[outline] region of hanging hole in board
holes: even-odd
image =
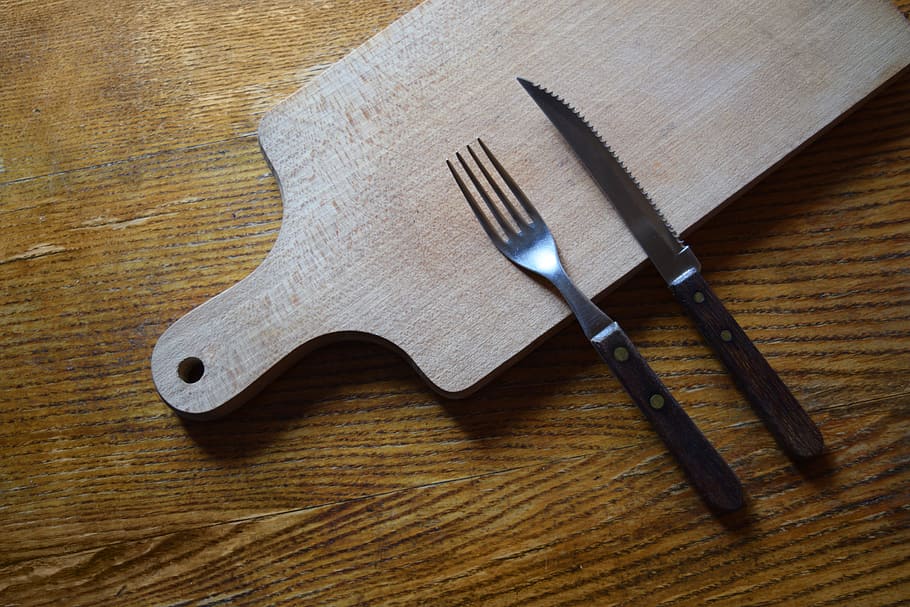
[[[194,383],[200,380],[204,374],[205,368],[203,363],[198,357],[188,357],[179,363],[177,371],[179,377],[186,383]]]

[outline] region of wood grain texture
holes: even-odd
[[[233,416],[208,424],[182,422],[159,401],[148,371],[148,357],[158,336],[178,317],[251,273],[274,244],[281,220],[281,200],[252,133],[262,113],[414,4],[370,2],[242,5],[26,2],[3,5],[0,33],[0,228],[0,600],[1,605],[421,605],[900,605],[910,597],[908,494],[910,483],[910,273],[910,77],[904,75],[688,238],[704,264],[704,276],[823,430],[829,453],[823,460],[797,468],[775,444],[653,270],[647,267],[602,301],[743,481],[749,510],[728,519],[710,515],[625,393],[574,325],[558,332],[484,389],[464,401],[448,401],[431,392],[399,356],[371,344],[336,344],[314,351]],[[219,99],[200,112],[154,78],[156,69],[192,89],[190,97]],[[255,92],[244,88],[245,70],[227,69],[205,49],[232,47],[235,65],[260,71]],[[151,48],[149,61],[134,61],[133,48],[152,38],[168,42]],[[142,82],[162,95],[144,97]],[[279,27],[282,45],[266,35]]]
[[[401,352],[436,390],[450,396],[466,396],[567,319],[567,306],[500,257],[486,241],[445,168],[444,159],[479,135],[487,139],[538,205],[559,240],[567,266],[586,295],[602,294],[646,259],[642,250],[514,78],[519,74],[550,87],[582,107],[679,231],[688,229],[745,188],[910,63],[910,28],[892,6],[878,1],[836,3],[824,14],[814,2],[766,3],[563,1],[542,2],[429,0],[263,116],[258,138],[282,190],[283,218],[274,246],[260,266],[232,288],[184,315],[162,335],[151,357],[152,374],[162,399],[184,415],[208,418],[234,410],[296,359],[327,340],[356,337],[386,342]]]

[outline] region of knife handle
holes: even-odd
[[[671,285],[671,291],[694,321],[705,339],[717,353],[768,429],[785,451],[797,458],[808,458],[818,456],[825,449],[820,431],[780,378],[711,289],[699,272],[694,272],[683,280]]]
[[[741,508],[744,502],[743,491],[739,479],[674,398],[634,346],[623,330],[615,322],[590,339],[594,348],[610,368],[659,435],[685,472],[696,489],[711,508],[720,511],[732,511]]]

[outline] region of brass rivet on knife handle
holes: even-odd
[[[653,409],[660,409],[665,405],[665,400],[663,396],[659,394],[653,394],[649,400],[649,403]]]

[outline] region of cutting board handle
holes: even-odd
[[[183,417],[204,419],[218,417],[229,412],[247,400],[330,333],[317,315],[308,315],[300,298],[300,285],[291,285],[286,273],[271,253],[254,272],[225,291],[194,309],[172,324],[159,339],[152,353],[151,367],[154,383],[163,400]]]

